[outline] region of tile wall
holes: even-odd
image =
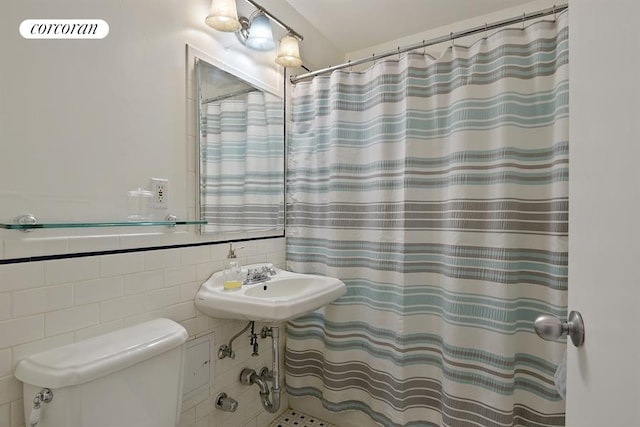
[[[213,332],[215,349],[227,341],[247,324],[243,321],[213,319],[198,313],[192,301],[199,287],[212,273],[221,269],[228,250],[228,244],[209,245],[40,261],[0,264],[0,426],[24,427],[22,385],[13,375],[16,364],[28,355],[159,317],[166,317],[178,322],[188,330],[190,340]],[[210,388],[183,402],[180,427],[264,427],[275,419],[278,414],[269,414],[261,407],[257,387],[241,385],[238,381],[240,370],[246,366],[258,370],[263,366],[271,366],[270,340],[261,340],[260,356],[252,358],[248,338],[242,336],[233,344],[237,355],[236,360],[212,358],[214,377]],[[241,242],[244,249],[237,253],[244,264],[270,261],[282,268],[285,263],[285,238]],[[239,402],[239,409],[234,413],[222,412],[214,408],[214,399],[222,390]],[[286,394],[282,403],[282,411],[287,408]],[[257,332],[263,326],[256,324]]]

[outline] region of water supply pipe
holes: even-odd
[[[255,370],[247,368],[243,369],[240,375],[240,382],[246,385],[258,384],[262,405],[268,412],[275,413],[280,409],[281,401],[281,393],[279,369],[280,360],[279,327],[273,327],[263,327],[261,333],[261,337],[265,338],[270,335],[272,339],[272,369],[263,368],[259,375]],[[270,391],[268,381],[273,382]]]

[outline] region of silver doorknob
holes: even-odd
[[[568,320],[564,322],[552,315],[542,315],[537,318],[534,323],[535,330],[538,335],[545,340],[556,340],[566,333],[570,338],[575,347],[579,347],[583,345],[585,336],[585,331],[583,319],[579,312],[575,311],[570,311]]]

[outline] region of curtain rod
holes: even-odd
[[[300,75],[295,75],[290,77],[291,84],[295,84],[300,81],[337,70],[369,62],[421,48],[429,46],[488,31],[534,19],[541,18],[550,15],[554,15],[568,9],[568,4],[557,6],[535,12],[499,21],[493,23],[475,27],[470,29],[458,32],[453,32],[448,35],[438,37],[403,47],[399,47],[395,50],[391,50],[383,53],[347,62]]]

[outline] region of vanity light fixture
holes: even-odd
[[[236,33],[243,44],[255,50],[266,51],[270,51],[274,49],[276,45],[273,36],[270,20],[261,11],[257,11],[252,17],[248,19],[243,17],[239,18],[242,26],[242,29]]]
[[[302,60],[300,56],[298,39],[290,33],[281,38],[275,62],[285,67],[298,66],[302,65]]]
[[[276,45],[275,41],[273,39],[273,35],[270,21],[261,11],[251,20],[250,27],[249,36],[246,42],[247,46],[254,49],[259,50],[269,51],[274,49]]]
[[[238,18],[236,4],[235,0],[212,0],[209,14],[205,20],[206,24],[217,30],[225,32],[234,32],[241,29],[241,25]]]
[[[212,0],[210,12],[205,21],[210,26],[218,31],[237,32],[238,37],[243,44],[252,49],[267,51],[275,48],[270,22],[274,22],[288,32],[280,41],[277,55],[275,62],[285,67],[302,66],[302,61],[299,50],[299,42],[304,39],[301,35],[278,19],[252,0],[245,0],[257,9],[250,18],[238,17],[235,0]]]

